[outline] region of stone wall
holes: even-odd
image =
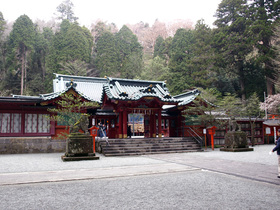
[[[66,140],[63,140],[51,139],[51,137],[1,137],[0,140],[0,154],[9,154],[30,153],[52,153],[61,152],[61,153],[65,152],[66,148]]]

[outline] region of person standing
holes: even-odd
[[[97,126],[98,128],[97,137],[102,137],[101,128],[101,124],[99,122]]]
[[[131,138],[132,134],[131,127],[130,124],[127,128],[127,137],[130,138]]]
[[[273,152],[277,151],[278,159],[278,176],[276,177],[280,178],[280,130],[279,128],[277,132],[278,140],[276,141],[276,145],[273,149],[272,152]]]
[[[107,128],[105,124],[103,124],[102,127],[102,131],[103,137],[106,137],[107,136],[106,133]]]

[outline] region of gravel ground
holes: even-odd
[[[24,172],[47,171],[72,170],[77,169],[83,169],[102,168],[122,166],[127,166],[140,165],[153,164],[164,163],[164,161],[156,160],[146,157],[142,156],[124,157],[104,157],[103,155],[97,154],[100,158],[99,160],[88,161],[75,161],[63,162],[61,159],[62,153],[44,153],[40,154],[18,154],[4,155],[0,155],[0,173],[13,173]]]
[[[159,164],[164,163],[164,161],[158,160],[152,158],[153,155],[136,156],[116,157],[105,157],[101,154],[97,154],[100,158],[99,160],[89,161],[83,161],[63,162],[61,159],[62,153],[43,153],[41,154],[16,154],[0,155],[0,173],[34,172],[35,171],[50,171],[65,170],[82,169],[101,168],[121,166],[143,165],[150,164]],[[192,157],[200,156],[212,158],[241,161],[246,162],[256,163],[268,165],[277,165],[277,157],[276,153],[269,155],[269,153],[275,145],[259,145],[254,147],[254,152],[222,152],[218,149],[212,150],[208,148],[205,152],[183,153],[179,154],[182,156],[194,156]],[[161,154],[166,155],[172,157],[172,154]],[[178,156],[178,153],[173,153]]]
[[[166,173],[125,175],[121,177],[113,176],[109,178],[90,179],[73,181],[69,180],[62,181],[6,185],[0,186],[0,209],[80,209],[179,209],[266,209],[273,210],[279,209],[279,198],[280,189],[277,180],[273,184],[239,176],[228,175],[207,170],[191,170],[187,171],[174,171]],[[39,175],[57,173],[69,170],[80,172],[92,169],[113,170],[109,167],[123,167],[129,171],[131,167],[143,168],[150,166],[155,169],[170,162],[178,162],[178,167],[186,167],[178,160],[191,160],[196,158],[205,161],[202,157],[212,159],[219,163],[223,160],[233,160],[246,163],[256,163],[263,168],[277,168],[277,154],[268,155],[275,145],[260,145],[254,147],[254,152],[243,152],[235,153],[209,149],[205,152],[165,154],[127,157],[105,157],[98,154],[101,160],[70,162],[62,162],[60,153],[42,154],[22,154],[0,155],[0,176],[30,176],[33,172]]]
[[[204,171],[193,171],[186,172],[127,177],[103,179],[78,181],[30,184],[5,186],[0,187],[0,193],[1,201],[0,208],[5,210],[32,209],[67,209],[71,210],[92,209],[159,209],[207,209],[220,210],[264,209],[273,210],[279,209],[279,195],[280,191],[279,186],[256,182],[232,176]]]
[[[194,156],[198,155],[201,156],[205,157],[222,159],[229,160],[234,160],[243,162],[247,162],[263,164],[268,165],[277,165],[278,163],[277,156],[276,152],[269,154],[269,152],[276,146],[274,145],[259,145],[252,147],[255,150],[251,152],[221,152],[218,148],[213,151],[212,150],[208,148],[205,152],[187,154],[187,155]]]

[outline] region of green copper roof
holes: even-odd
[[[174,98],[180,100],[181,102],[177,105],[182,106],[186,105],[188,104],[194,100],[200,93],[200,91],[196,89],[179,95],[174,96]]]
[[[139,100],[144,97],[155,97],[164,102],[166,102],[170,105],[164,105],[163,109],[168,109],[173,107],[177,105],[182,106],[186,105],[193,101],[200,93],[198,90],[195,90],[172,97],[170,94],[165,82],[161,81],[156,81],[134,80],[130,79],[110,78],[111,77],[105,78],[89,77],[55,74],[55,79],[53,80],[53,84],[54,92],[47,94],[42,94],[37,97],[28,98],[23,96],[13,96],[22,99],[35,99],[45,101],[54,99],[58,97],[63,93],[67,92],[71,87],[79,94],[86,99],[90,101],[95,101],[101,103],[105,95],[106,94],[109,99],[118,100],[131,101],[135,101]]]
[[[168,102],[177,103],[180,101],[175,99],[170,95],[170,94],[166,86],[165,82],[159,81],[155,81],[133,80],[127,79],[111,78],[107,78],[107,82],[104,86],[104,92],[110,99],[119,100],[129,100],[136,101],[144,97],[156,97],[160,99],[161,101]]]

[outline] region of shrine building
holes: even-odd
[[[12,97],[0,97],[0,137],[39,137],[41,136],[55,138],[58,134],[64,130],[65,126],[56,123],[48,120],[44,115],[52,115],[48,111],[48,109],[55,106],[55,102],[60,99],[60,95],[64,93],[78,94],[85,100],[99,103],[99,108],[86,110],[90,117],[90,126],[100,123],[105,124],[107,129],[107,136],[110,138],[127,138],[128,128],[133,136],[137,136],[153,138],[160,137],[178,137],[184,135],[183,117],[181,111],[186,106],[192,102],[199,94],[198,90],[191,91],[177,96],[171,96],[165,82],[161,81],[151,81],[111,78],[103,78],[74,76],[55,74],[55,78],[53,81],[53,93],[36,96],[32,96],[12,95]]]
[[[106,125],[106,135],[110,139],[145,138],[192,137],[197,136],[202,141],[207,139],[209,145],[209,136],[205,132],[205,128],[199,125],[192,125],[187,123],[184,117],[184,110],[193,105],[193,101],[199,96],[200,92],[196,89],[172,97],[164,81],[150,81],[126,79],[114,78],[109,77],[105,78],[89,77],[55,74],[55,78],[53,81],[53,92],[48,94],[41,94],[38,96],[31,96],[13,95],[10,97],[0,97],[0,153],[6,153],[12,145],[18,145],[25,141],[29,144],[33,144],[43,145],[43,149],[32,151],[39,152],[42,150],[51,152],[57,150],[49,149],[56,141],[59,148],[63,148],[65,144],[65,140],[60,141],[56,138],[60,133],[65,132],[66,126],[48,119],[53,114],[48,111],[49,108],[55,108],[63,93],[79,96],[85,101],[94,102],[98,103],[98,107],[85,110],[89,115],[89,127],[100,123]],[[269,135],[273,135],[273,131],[268,134],[264,129],[269,130],[263,124],[263,119],[256,120],[256,126],[254,134],[256,144],[265,144],[264,139],[268,139]],[[228,129],[216,130],[214,141],[216,145],[224,145],[224,136]],[[248,119],[240,119],[239,122],[243,130],[248,134],[248,138],[250,138],[250,131]],[[15,150],[10,153],[16,153],[19,151]]]

